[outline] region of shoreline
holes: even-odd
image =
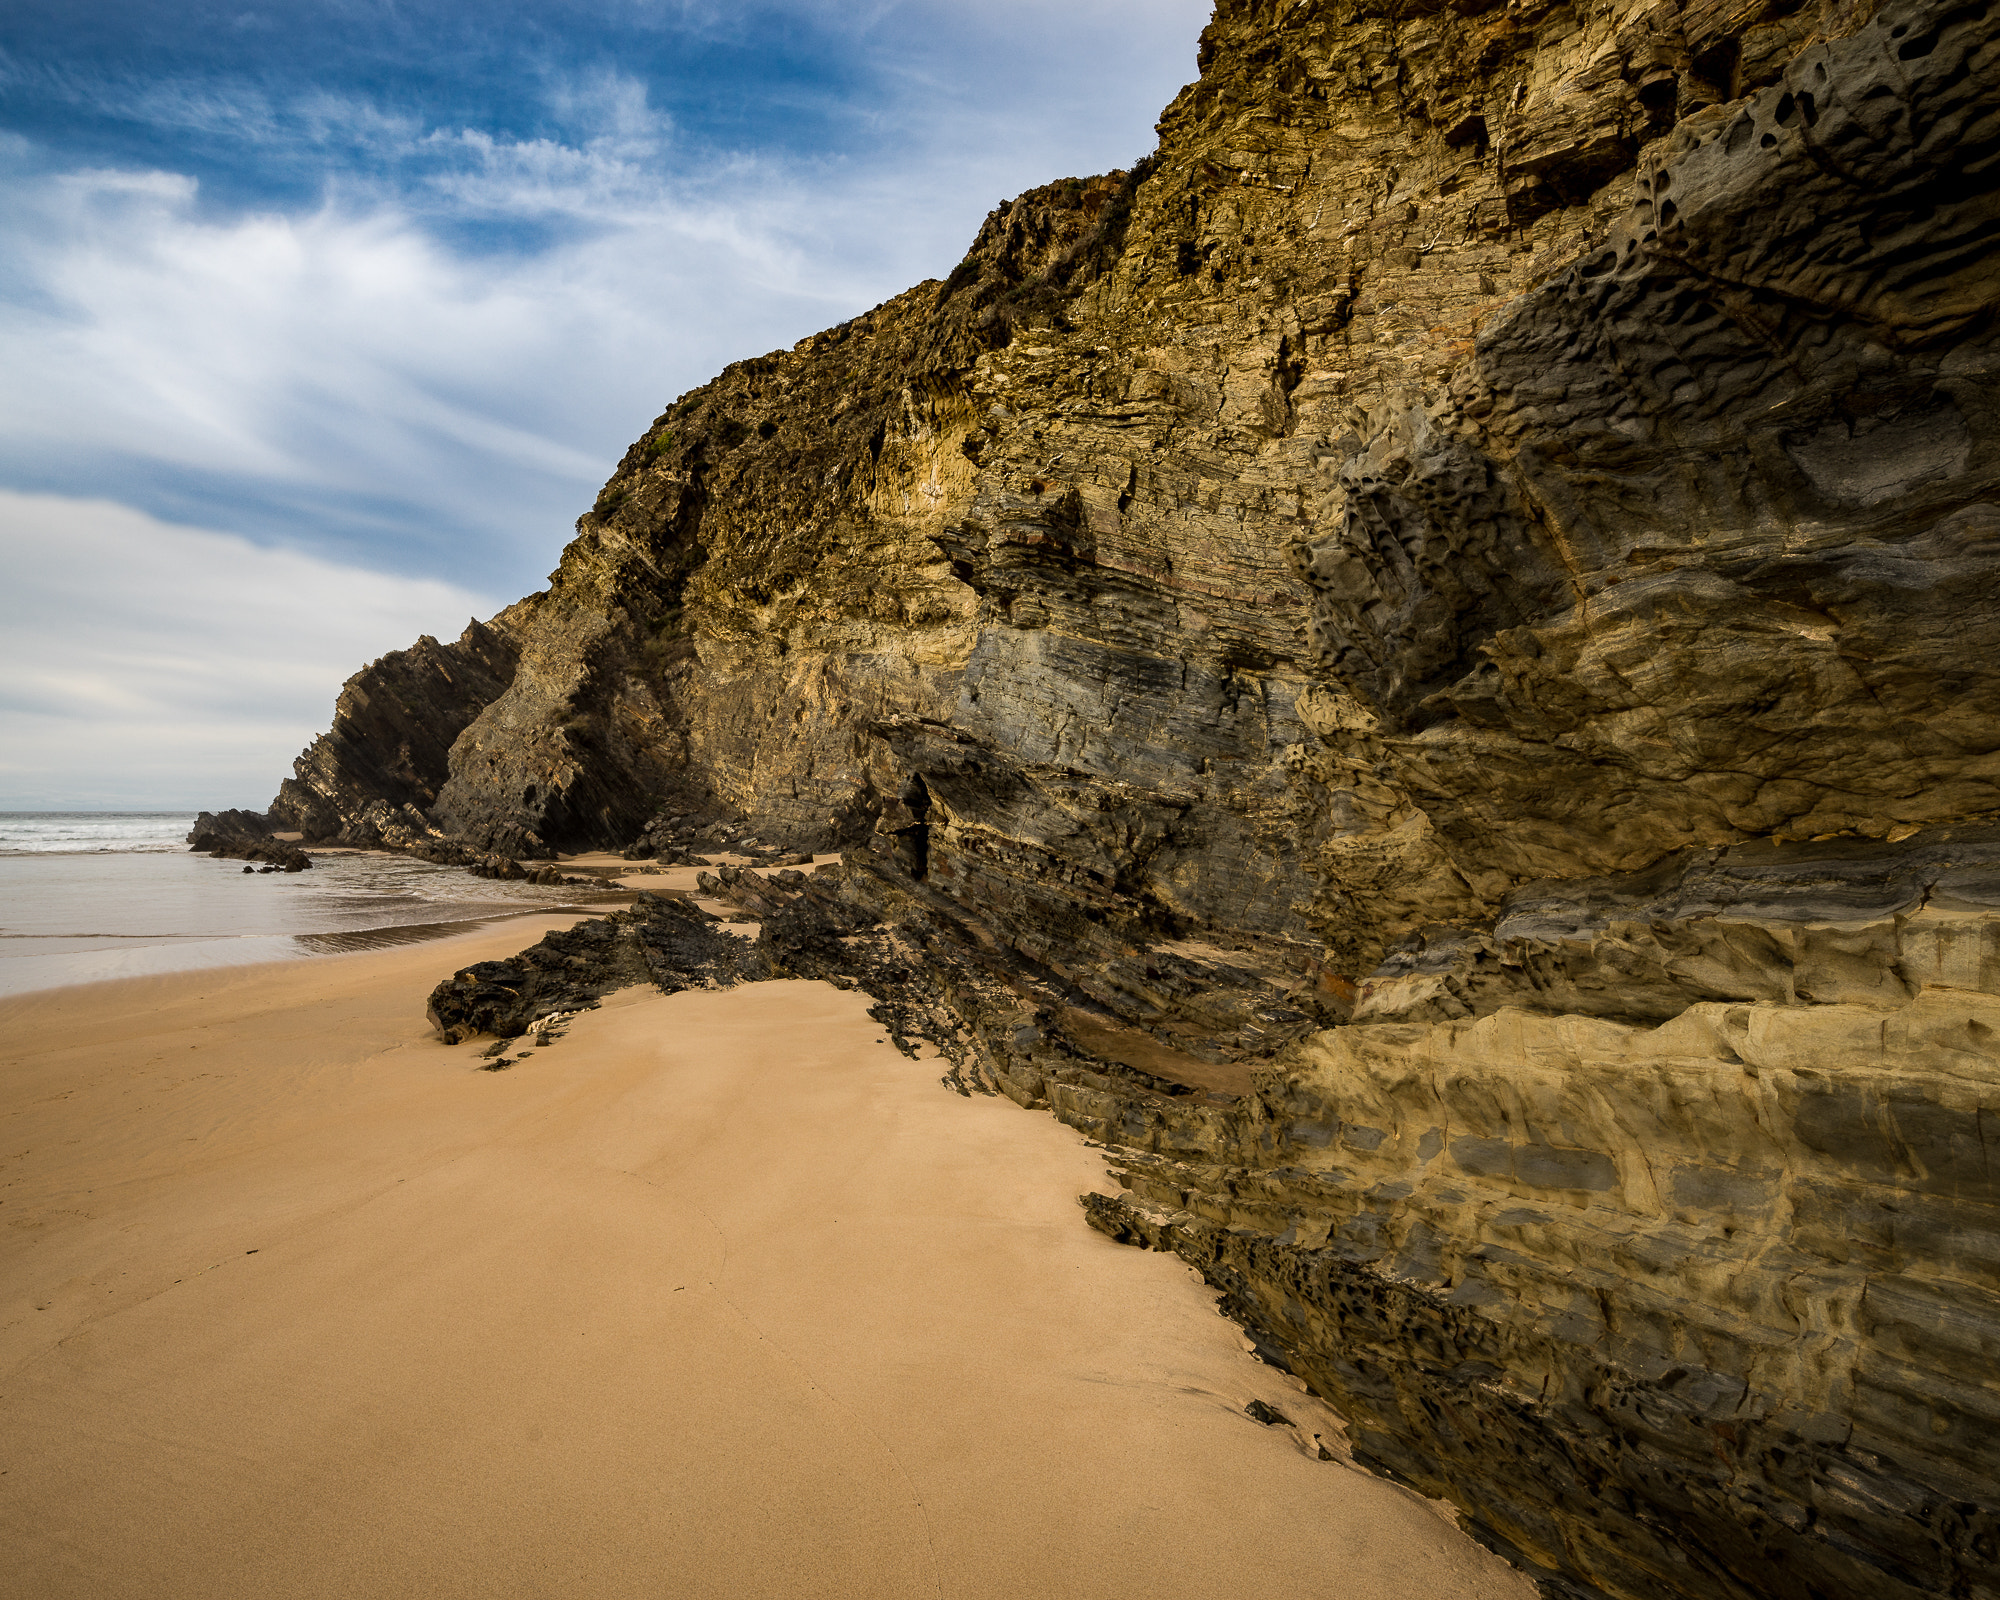
[[[157,932],[28,932],[16,936],[55,947],[0,959],[0,1003],[37,994],[80,989],[106,982],[274,965],[297,960],[318,961],[365,951],[436,942],[535,917],[560,916],[575,921],[621,909],[644,889],[668,890],[664,878],[625,884],[593,855],[574,859],[578,872],[590,880],[589,886],[572,886],[571,897],[512,903],[474,888],[484,882],[467,869],[442,866],[398,851],[329,846],[312,853],[337,858],[365,857],[457,875],[469,883],[463,902],[439,901],[441,910],[452,904],[482,908],[469,915],[412,921],[388,921],[360,928],[258,929],[254,912],[247,930],[225,927]],[[179,847],[172,850],[92,850],[20,852],[6,859],[39,865],[75,861],[101,870],[127,859],[143,862],[208,860],[206,853]],[[129,970],[72,972],[77,965],[117,952]],[[685,885],[672,885],[674,892],[694,892],[693,868]]]
[[[295,960],[319,961],[374,950],[438,942],[528,918],[559,916],[575,921],[602,916],[630,905],[641,892],[683,896],[727,922],[738,919],[735,907],[700,894],[697,875],[724,865],[758,865],[730,852],[717,852],[692,866],[661,868],[602,851],[561,856],[551,865],[588,877],[595,886],[578,892],[605,896],[593,903],[503,904],[477,915],[426,922],[387,923],[371,928],[259,933],[214,932],[164,935],[86,934],[37,936],[49,939],[132,939],[131,955],[141,961],[154,958],[160,964],[150,969],[77,977],[30,974],[22,987],[11,987],[23,974],[16,962],[70,962],[103,950],[50,951],[0,960],[0,1003],[30,995],[85,988],[99,983],[280,964]],[[124,851],[24,852],[11,859],[41,862],[70,859],[98,862],[119,859],[208,859],[205,853],[178,848],[171,851]],[[308,852],[316,856],[370,857],[396,863],[409,862],[484,883],[470,868],[432,863],[398,850],[327,845]],[[272,953],[233,954],[251,939],[271,947]],[[804,870],[813,871],[840,860],[838,853],[822,853]],[[755,926],[740,930],[755,937]]]
[[[960,1098],[882,1041],[862,995],[795,980],[673,995],[625,989],[505,1073],[481,1073],[474,1049],[439,1044],[422,1016],[425,994],[452,966],[509,954],[569,919],[547,916],[397,949],[103,982],[0,1001],[0,1442],[11,1595],[804,1594],[831,1596],[1210,1595],[1254,1583],[1322,1589],[1333,1572],[1351,1600],[1530,1600],[1532,1586],[1414,1496],[1343,1462],[1308,1458],[1312,1432],[1338,1450],[1338,1423],[1285,1376],[1246,1357],[1241,1336],[1178,1260],[1117,1246],[1085,1226],[1074,1196],[1103,1184],[1101,1159],[1069,1129],[1000,1100]],[[1263,1426],[1243,1412],[1256,1399],[1298,1424]]]

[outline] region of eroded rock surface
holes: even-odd
[[[719,930],[714,919],[682,898],[642,894],[630,908],[553,932],[512,959],[476,963],[438,984],[427,1002],[428,1019],[449,1045],[484,1033],[503,1039],[519,1038],[544,1019],[593,1008],[604,994],[649,981],[669,993],[692,987],[713,987],[779,975],[766,955],[745,940]]]
[[[587,844],[690,855],[732,833],[771,850],[848,849],[841,874],[717,878],[783,971],[869,985],[898,1037],[936,1043],[955,1086],[1046,1107],[1111,1147],[1131,1192],[1092,1221],[1200,1265],[1262,1342],[1345,1410],[1369,1459],[1455,1504],[1557,1592],[1632,1600],[2000,1595],[2000,1210],[1988,1171],[2000,852],[2000,439],[1994,347],[2000,292],[2000,21],[1958,0],[1386,6],[1223,0],[1151,159],[1127,173],[1051,185],[995,211],[958,272],[679,399],[625,456],[543,595],[508,616],[506,665],[408,720],[358,701],[301,766],[314,837],[395,828],[513,857]]]
[[[261,813],[232,809],[218,813],[200,812],[186,840],[192,851],[223,859],[233,859],[262,864],[265,869],[290,873],[311,869],[311,858],[293,842],[275,837],[268,817]]]
[[[271,807],[271,817],[311,841],[364,847],[382,844],[382,823],[410,809],[421,827],[448,775],[449,752],[466,726],[510,685],[518,664],[522,637],[540,602],[539,596],[520,601],[485,624],[473,620],[457,642],[445,645],[425,635],[411,648],[384,656],[347,680],[336,705],[332,727],[302,753]],[[547,855],[548,851],[524,829],[509,837],[515,855]]]

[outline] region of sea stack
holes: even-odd
[[[788,890],[736,885],[814,936],[773,956],[812,976],[866,945],[855,980],[893,998],[900,1029],[954,1042],[953,1083],[1048,1109],[1107,1146],[1127,1193],[1087,1207],[1093,1226],[1194,1263],[1258,1343],[1345,1414],[1360,1459],[1460,1508],[1468,1527],[1570,1600],[1888,1600],[2000,1594],[2000,1190],[1984,1118],[2000,1118],[2000,189],[2000,23],[1982,3],[1358,5],[1222,0],[1152,155],[1125,171],[1052,183],[995,208],[958,269],[797,346],[736,364],[647,425],[583,517],[548,587],[450,645],[427,639],[358,673],[271,812],[310,843],[408,841],[525,861],[587,848],[659,850],[726,826],[771,852],[846,851],[846,865]]]

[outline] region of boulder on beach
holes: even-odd
[[[275,870],[294,872],[311,869],[312,860],[299,846],[274,836],[269,820],[262,813],[232,809],[217,813],[201,812],[186,839],[193,851],[221,858],[264,864]]]

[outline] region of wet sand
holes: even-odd
[[[0,1595],[12,1596],[456,1596],[1199,1597],[1266,1592],[1372,1600],[1531,1600],[1532,1588],[1417,1499],[1242,1414],[1253,1397],[1330,1436],[1337,1425],[1282,1375],[1253,1361],[1184,1266],[1090,1233],[1073,1201],[1103,1170],[1073,1132],[1003,1101],[960,1099],[882,1042],[861,996],[796,981],[676,996],[629,990],[505,1073],[478,1072],[472,1047],[443,1048],[423,1024],[423,995],[451,967],[513,952],[565,919],[519,919],[460,938],[358,955],[122,981],[0,1001]]]
[[[58,987],[239,965],[261,964],[463,934],[521,915],[600,912],[628,902],[630,893],[600,879],[587,886],[552,887],[489,880],[392,852],[331,848],[315,850],[316,870],[296,874],[250,873],[244,864],[178,850],[0,853],[0,998]]]

